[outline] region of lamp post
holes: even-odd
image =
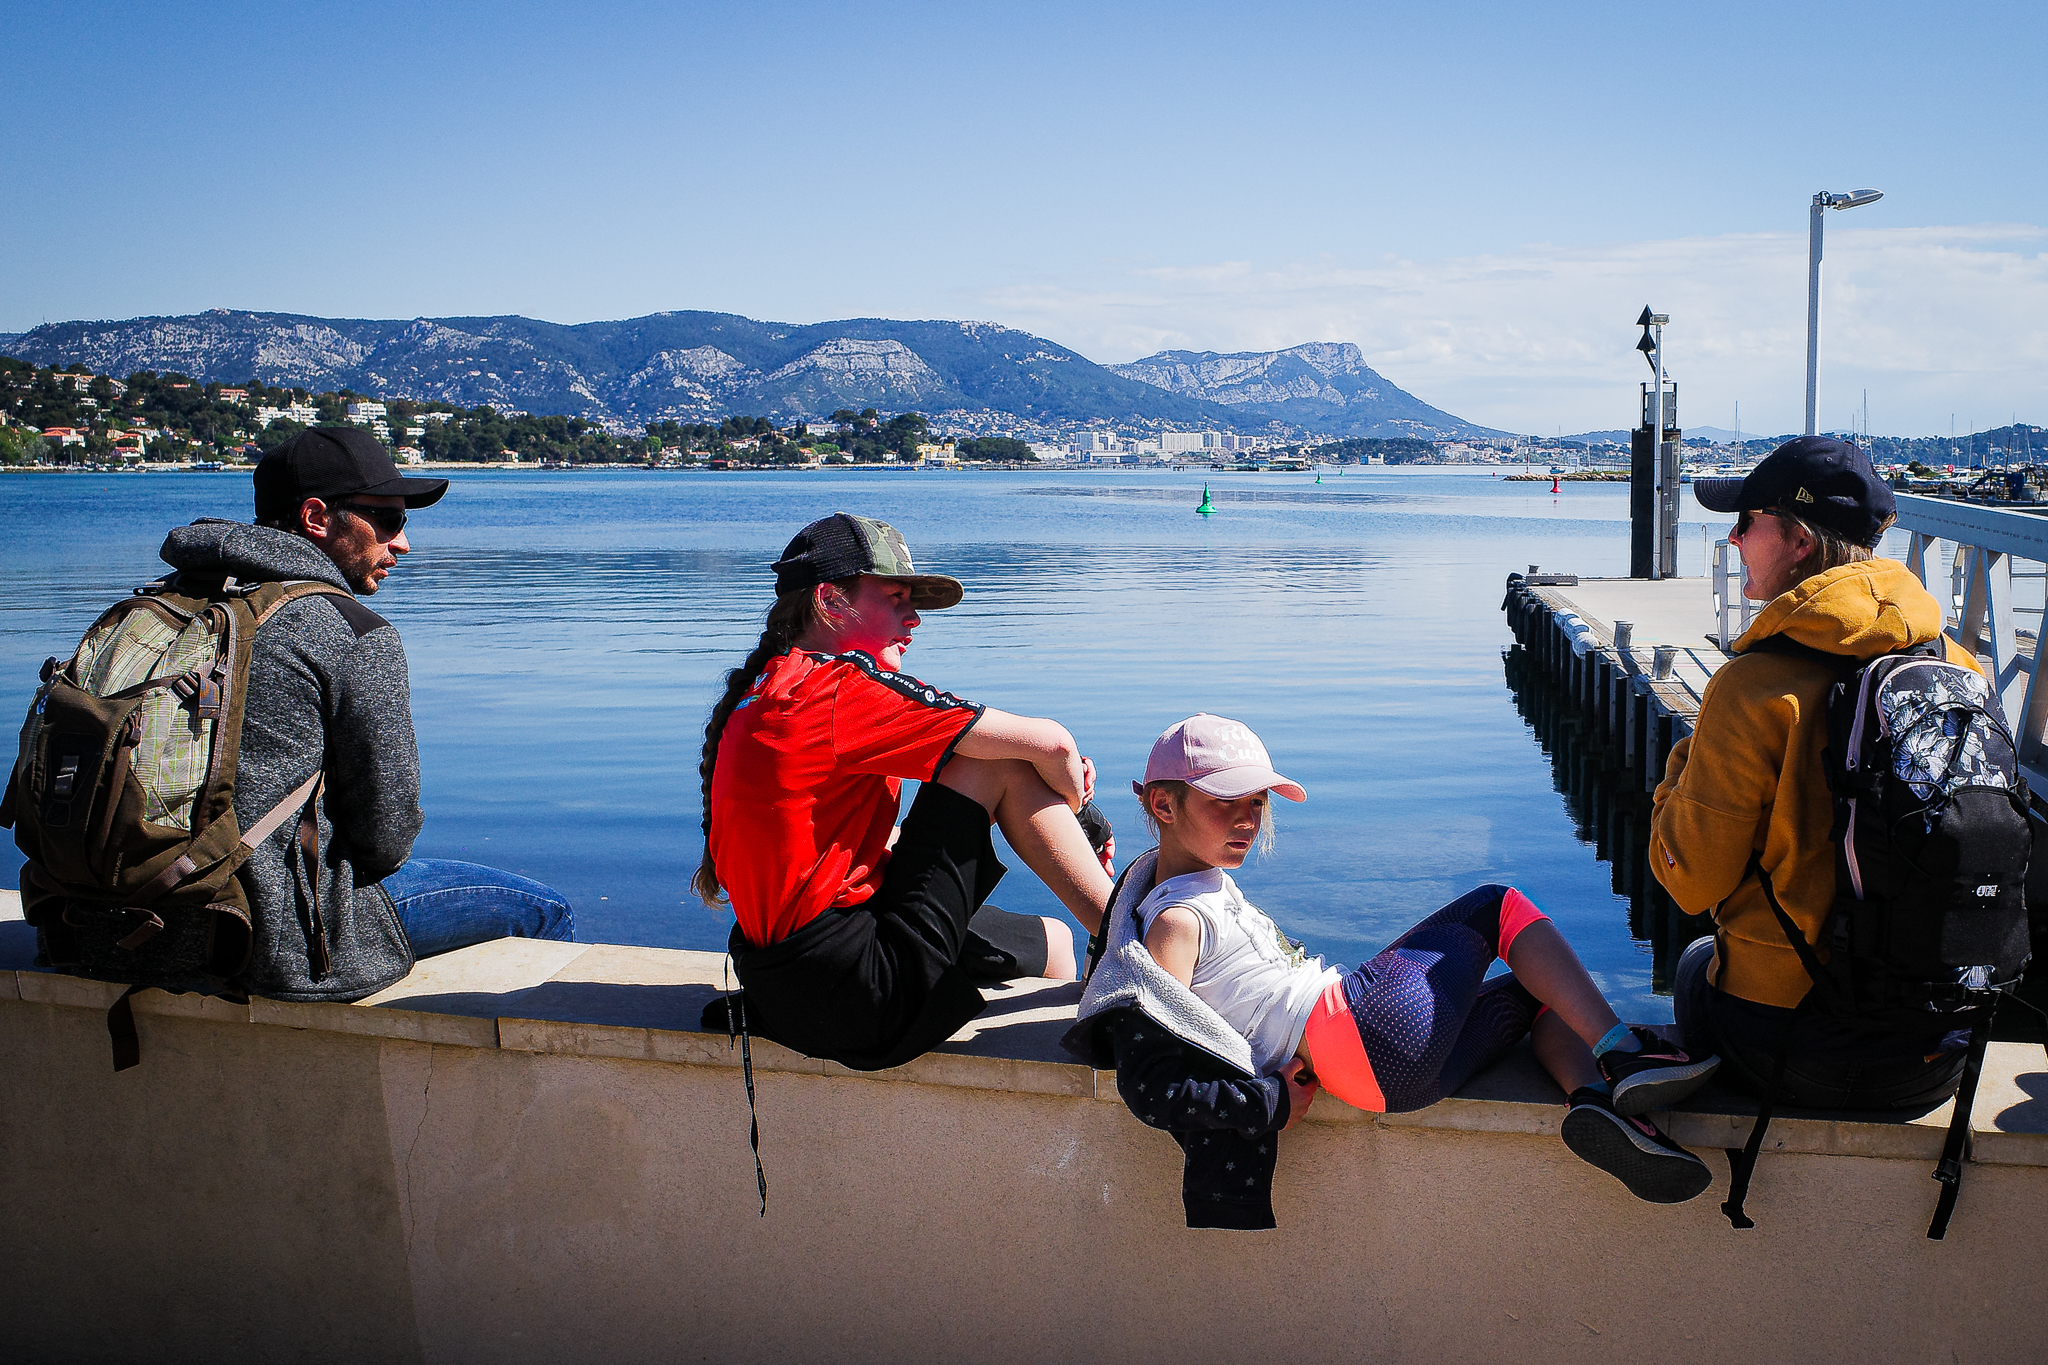
[[[1821,306],[1821,278],[1823,250],[1823,210],[1828,209],[1847,209],[1875,202],[1882,197],[1882,190],[1860,189],[1844,194],[1821,191],[1813,196],[1810,211],[1809,294],[1807,340],[1806,403],[1805,434],[1816,435],[1819,331]]]

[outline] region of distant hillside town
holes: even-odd
[[[1124,465],[1294,457],[1316,446],[1213,430],[1151,433],[1089,430],[1068,440],[1035,440],[941,427],[924,413],[838,408],[817,422],[778,423],[767,416],[728,415],[716,422],[652,421],[628,435],[583,418],[420,402],[341,389],[316,392],[246,379],[236,384],[208,383],[177,372],[135,371],[120,379],[74,364],[62,370],[0,355],[0,463],[112,466],[178,462],[248,462],[309,427],[350,425],[370,430],[405,463],[702,464],[717,468],[845,464],[956,465],[1059,462]],[[1439,455],[1439,446],[1416,438],[1355,438],[1327,447],[1329,459],[1427,459]]]

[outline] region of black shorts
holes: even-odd
[[[1013,913],[985,904],[971,916],[966,942],[958,966],[975,981],[991,983],[1044,975],[1049,958],[1045,921],[1039,917]]]
[[[939,784],[926,782],[904,821],[878,893],[862,906],[827,910],[788,938],[756,949],[734,928],[730,946],[752,1030],[803,1052],[865,1071],[900,1065],[942,1042],[983,1009],[977,983],[1043,973],[1047,955],[1043,921],[984,905],[1006,868],[995,857],[987,812],[979,803]]]

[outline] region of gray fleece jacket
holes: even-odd
[[[307,870],[297,842],[296,821],[288,820],[258,847],[239,873],[251,904],[254,938],[251,961],[241,984],[251,993],[291,1001],[349,1001],[373,993],[407,974],[415,958],[389,896],[378,883],[406,861],[423,821],[406,659],[397,629],[362,604],[322,594],[287,603],[266,623],[253,644],[235,792],[236,818],[246,828],[324,766],[326,775],[319,811],[320,868]],[[170,532],[160,554],[174,569],[227,573],[242,581],[317,580],[347,589],[346,579],[315,545],[285,531],[206,518]],[[309,969],[308,875],[317,876],[320,907],[329,941],[332,969],[316,982]]]

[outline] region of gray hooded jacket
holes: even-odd
[[[406,660],[397,629],[362,604],[322,594],[287,603],[266,623],[253,644],[235,792],[236,816],[245,828],[324,767],[326,776],[319,810],[320,868],[305,869],[296,838],[296,821],[287,821],[255,850],[239,873],[251,904],[255,944],[242,983],[251,994],[298,1001],[349,1001],[373,993],[407,974],[414,956],[389,896],[378,883],[406,861],[423,822]],[[160,554],[174,569],[226,573],[242,581],[316,580],[347,589],[347,582],[318,546],[285,531],[207,518],[170,532]],[[320,908],[330,942],[331,970],[316,982],[309,969],[308,874],[317,876]]]

